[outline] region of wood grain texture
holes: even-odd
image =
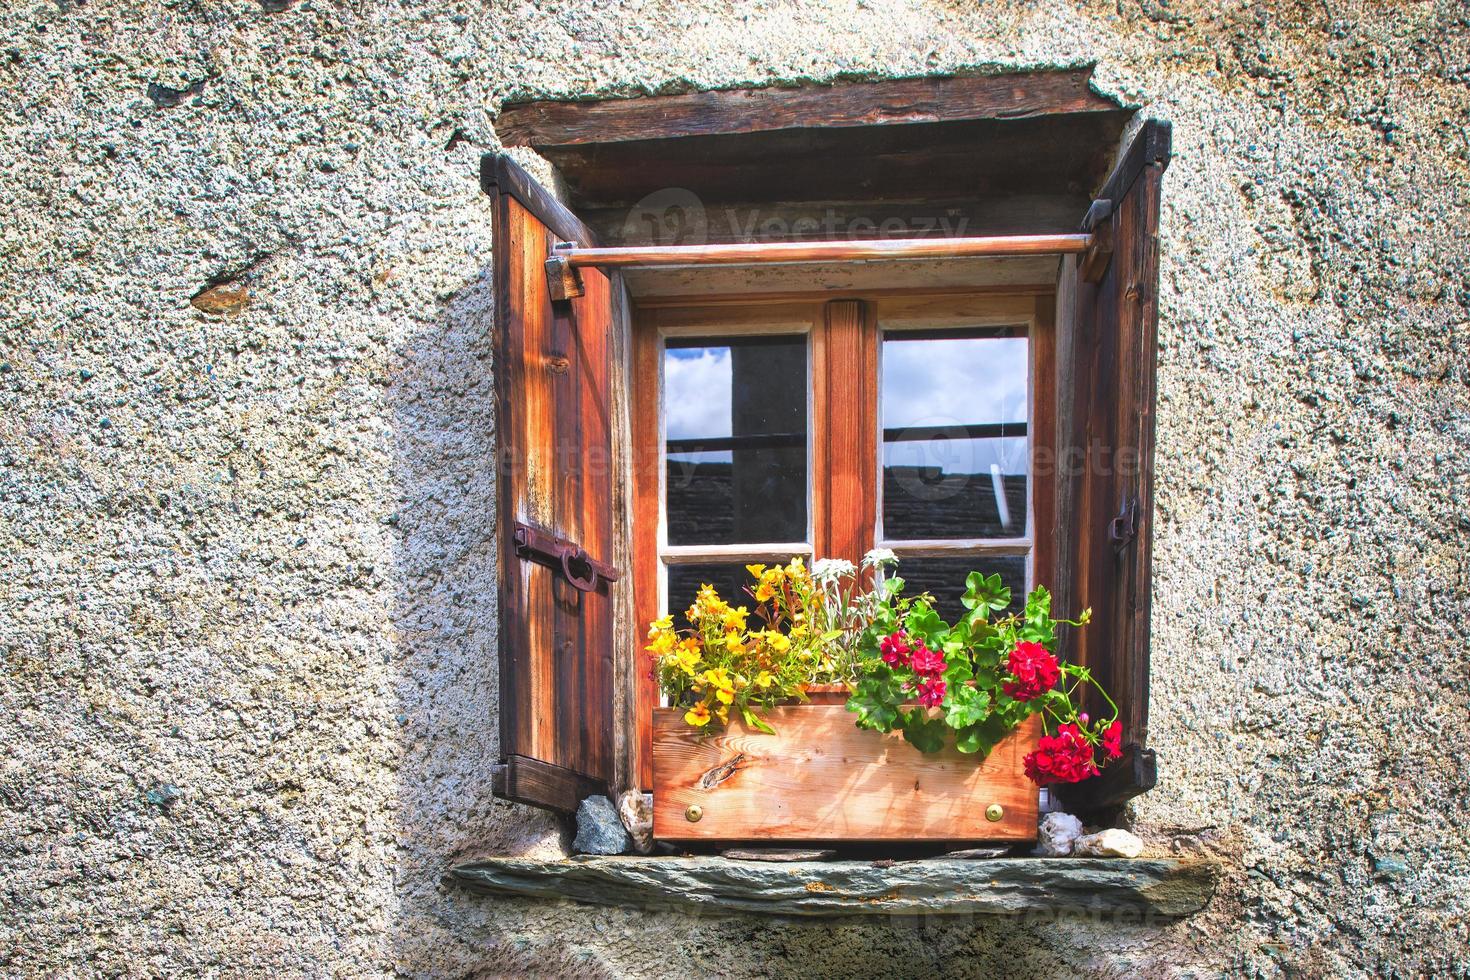
[[[634,538],[632,543],[635,620],[639,628],[635,651],[635,729],[641,744],[638,769],[639,784],[646,792],[652,788],[652,717],[660,698],[651,656],[645,649],[647,627],[659,614],[659,540],[661,481],[661,462],[659,444],[661,350],[657,329],[635,310],[633,339],[632,410]]]
[[[678,266],[753,265],[769,263],[815,263],[973,257],[1009,257],[1043,255],[1077,254],[1087,252],[1094,236],[1086,233],[1066,233],[977,237],[868,239],[851,241],[732,243],[700,245],[589,247],[568,248],[559,253],[571,268],[604,268]]]
[[[1060,398],[1057,431],[1061,475],[1057,482],[1058,608],[1070,613],[1091,606],[1095,619],[1085,630],[1069,631],[1063,650],[1072,660],[1089,666],[1120,706],[1125,743],[1147,746],[1152,539],[1155,384],[1157,352],[1158,228],[1162,174],[1167,164],[1168,125],[1149,121],[1138,134],[1108,186],[1114,246],[1112,258],[1096,284],[1083,280],[1073,259],[1064,260],[1059,307],[1057,374]],[[1129,500],[1138,501],[1138,532],[1132,540],[1118,545],[1109,538],[1109,524]],[[1070,790],[1069,798],[1086,810],[1090,791],[1085,784]],[[1114,786],[1108,800],[1094,799],[1095,807],[1111,805],[1118,794]]]
[[[1022,773],[1022,757],[1034,746],[1040,724],[1033,718],[980,762],[952,748],[926,756],[897,736],[859,730],[845,707],[805,705],[776,708],[765,715],[778,734],[754,733],[737,721],[703,739],[683,721],[681,710],[659,709],[654,714],[654,836],[667,840],[732,840],[965,841],[1034,839],[1036,833],[1037,791]],[[988,821],[984,810],[994,802],[1005,808],[1001,821]],[[704,811],[698,821],[687,820],[686,808],[697,804]]]
[[[551,302],[544,267],[557,236],[518,195],[499,182],[491,185],[495,220],[497,446],[499,566],[499,617],[501,751],[504,758],[520,757],[575,774],[589,785],[607,786],[613,776],[613,610],[608,585],[587,593],[578,592],[553,569],[518,558],[513,542],[517,521],[576,542],[601,562],[613,555],[610,383],[611,288],[606,274],[595,270],[583,274],[585,295],[568,302]],[[505,784],[522,801],[563,810],[569,801],[563,791],[539,793],[542,782],[526,779]]]
[[[614,623],[613,630],[615,686],[612,708],[614,765],[613,793],[646,787],[645,771],[651,773],[650,734],[639,722],[638,706],[647,677],[647,667],[643,649],[646,624],[639,623],[634,576],[638,500],[634,478],[637,462],[633,447],[635,366],[637,357],[630,300],[620,272],[612,272],[609,277],[612,298],[610,395],[612,408],[613,562],[623,572],[622,585],[614,590]]]
[[[910,124],[965,119],[1015,119],[1038,115],[1118,111],[1120,105],[1093,92],[1088,84],[1093,69],[1089,68],[1021,74],[914,78],[882,81],[739,89],[592,101],[534,101],[505,104],[496,121],[496,130],[505,146],[546,147],[748,133],[776,130]]]
[[[540,185],[510,157],[503,153],[486,153],[481,158],[481,188],[488,195],[504,194],[516,199],[527,211],[562,241],[594,246],[600,244],[600,239],[592,229]]]
[[[859,563],[864,553],[873,546],[877,504],[878,331],[871,304],[857,300],[836,300],[826,304],[820,344],[814,347],[814,357],[821,360],[815,375],[812,421],[817,451],[813,466],[817,555]]]

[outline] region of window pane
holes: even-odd
[[[688,625],[684,613],[693,603],[696,593],[702,584],[712,584],[724,600],[735,606],[744,605],[752,609],[755,605],[753,597],[746,591],[755,581],[745,567],[748,562],[721,563],[676,564],[668,566],[668,601],[666,612],[674,613],[676,626],[682,629]]]
[[[883,537],[894,540],[1018,537],[1026,535],[1029,459],[1027,338],[990,332],[948,333],[923,331],[886,333],[882,349],[881,413],[883,430]]]
[[[808,393],[807,344],[805,336],[668,340],[664,358],[664,397],[668,544],[683,545],[805,541],[807,537],[807,415]]]
[[[957,558],[904,558],[898,563],[897,574],[905,580],[904,595],[915,596],[926,591],[934,595],[941,618],[952,624],[967,612],[961,601],[966,588],[965,579],[972,570],[988,575],[999,573],[1004,584],[1011,589],[1011,604],[1005,612],[1019,612],[1024,606],[1026,587],[1026,558],[1022,556],[970,556]]]

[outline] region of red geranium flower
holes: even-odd
[[[907,666],[911,650],[907,640],[906,634],[902,629],[882,639],[880,643],[881,660],[891,667]]]
[[[922,642],[913,650],[909,666],[919,675],[929,677],[936,677],[942,674],[947,666],[942,654],[929,649]]]
[[[918,687],[918,700],[921,706],[932,707],[940,705],[946,693],[946,683],[943,679],[927,678],[920,681]]]
[[[1017,680],[1004,683],[1003,690],[1009,696],[1019,701],[1028,701],[1040,697],[1053,688],[1060,678],[1060,670],[1056,660],[1039,642],[1021,641],[1009,654],[1008,669]]]
[[[1093,757],[1093,749],[1076,725],[1069,724],[1060,726],[1055,736],[1042,736],[1038,741],[1038,748],[1023,759],[1025,774],[1038,785],[1057,783],[1075,783],[1097,774],[1098,768]]]
[[[1107,759],[1116,759],[1121,757],[1121,722],[1116,720],[1103,732],[1101,739]]]

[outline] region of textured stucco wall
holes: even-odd
[[[1464,969],[1470,846],[1466,815],[1470,398],[1470,27],[1460,4],[1113,2],[1085,5],[871,0],[782,3],[328,2],[324,0],[56,0],[14,5],[0,21],[0,451],[0,973],[149,974],[183,970],[296,974],[949,975],[1305,974]],[[1165,180],[1153,727],[1164,783],[1136,808],[1138,825],[1157,845],[1214,851],[1232,868],[1211,911],[1170,927],[1034,921],[832,924],[699,918],[474,898],[439,883],[447,863],[485,853],[554,851],[558,829],[541,814],[490,800],[486,772],[496,747],[489,335],[489,212],[474,180],[478,153],[497,144],[491,114],[507,92],[575,93],[1096,59],[1099,85],[1174,121],[1177,157]],[[218,280],[248,287],[251,304],[222,316],[195,310],[190,297]]]

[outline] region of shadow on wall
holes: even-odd
[[[492,799],[489,769],[498,758],[495,501],[492,351],[493,299],[489,270],[450,298],[437,321],[424,321],[396,347],[388,393],[397,502],[393,513],[397,593],[392,617],[398,760],[395,812],[390,815],[396,854],[390,856],[394,889],[393,956],[411,972],[436,971],[456,959],[447,947],[475,942],[476,923],[456,919],[482,917],[486,904],[468,902],[440,882],[450,864],[492,854],[561,855],[562,827],[544,812]]]

